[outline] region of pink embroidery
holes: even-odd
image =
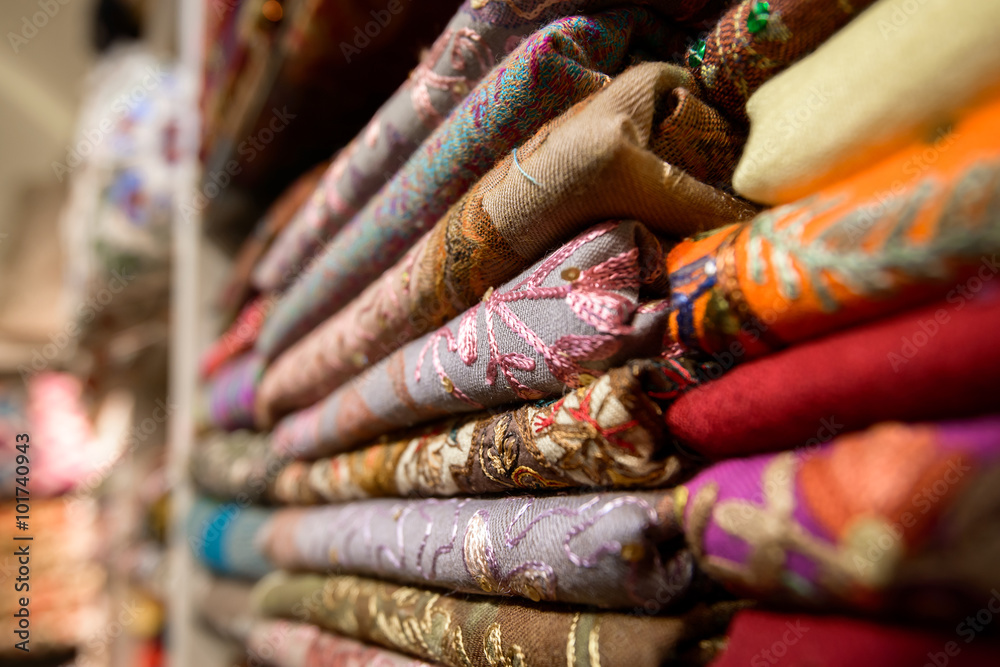
[[[611,290],[635,289],[639,287],[638,271],[639,249],[633,248],[580,272],[576,279],[563,285],[542,287],[544,280],[581,247],[615,228],[618,223],[605,223],[582,235],[545,259],[532,274],[506,292],[494,292],[484,301],[486,330],[489,352],[485,375],[485,384],[493,386],[499,371],[519,398],[531,400],[542,396],[516,378],[516,371],[530,372],[535,369],[535,360],[527,355],[513,352],[501,352],[496,333],[496,318],[533,348],[543,359],[553,376],[568,386],[577,386],[580,373],[586,371],[579,362],[606,359],[620,350],[620,336],[632,331],[631,320],[637,308],[631,300]],[[525,300],[564,299],[578,318],[599,332],[592,335],[565,335],[548,345],[511,310],[510,303]],[[440,362],[438,341],[445,339],[448,352],[456,353],[468,367],[477,361],[477,320],[479,309],[479,303],[461,318],[456,339],[447,325],[432,334],[418,355],[414,379],[420,383],[423,363],[428,349],[432,351],[432,365],[443,383],[456,398],[480,407],[453,384]]]

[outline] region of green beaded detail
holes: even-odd
[[[747,28],[751,34],[755,34],[760,32],[766,28],[770,17],[770,7],[768,2],[764,1],[760,1],[755,3],[749,12],[747,23]]]
[[[687,60],[689,67],[694,68],[700,67],[704,60],[706,49],[706,42],[703,40],[698,40],[692,48]]]

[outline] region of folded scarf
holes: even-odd
[[[666,408],[666,424],[671,434],[686,447],[714,459],[792,448],[819,442],[887,420],[913,421],[974,416],[999,407],[996,388],[1000,370],[1000,347],[996,343],[996,333],[1000,329],[1000,289],[967,301],[955,290],[948,302],[943,302],[803,344],[732,369],[719,379],[698,386]],[[734,358],[727,353],[715,357],[723,367],[731,366]]]
[[[375,363],[406,342],[424,334],[475,304],[488,288],[506,282],[549,249],[592,224],[615,218],[637,218],[654,231],[682,236],[751,217],[755,210],[694,179],[718,179],[718,173],[730,174],[742,140],[719,115],[687,93],[694,81],[683,69],[660,63],[646,63],[627,70],[602,90],[551,122],[485,175],[411,251],[352,302],[277,358],[265,374],[257,399],[259,420],[263,425],[293,409],[307,407],[356,374],[363,366]],[[670,154],[673,162],[664,162],[654,150]]]
[[[263,358],[255,352],[250,351],[222,366],[211,378],[203,389],[204,402],[207,409],[207,419],[212,426],[228,431],[254,427],[254,403],[257,387],[263,374],[265,364]]]
[[[701,605],[675,618],[602,612],[598,613],[478,597],[471,599],[350,576],[319,577],[315,575],[289,576],[277,573],[260,582],[254,590],[257,608],[264,614],[296,617],[343,635],[441,663],[449,667],[494,667],[500,665],[529,665],[536,667],[657,667],[668,660],[681,658],[702,639],[714,635],[724,628],[741,603],[719,603],[711,606]]]
[[[754,0],[742,0],[735,4],[722,16],[713,30],[689,49],[686,62],[701,84],[700,97],[739,123],[747,123],[745,106],[749,98],[763,83],[816,48],[870,4],[873,0],[773,0],[766,2]]]
[[[255,286],[262,291],[280,291],[289,285],[292,279],[339,229],[365,205],[428,136],[469,93],[483,77],[528,35],[555,19],[610,4],[602,1],[556,0],[519,0],[517,4],[466,0],[407,80],[379,110],[366,127],[338,156],[326,175],[319,196],[297,215],[286,233],[282,235],[254,272]],[[683,21],[691,18],[709,2],[705,0],[659,0],[651,3],[659,14]]]
[[[997,527],[1000,505],[1000,415],[970,421],[915,424],[888,423],[805,449],[715,463],[675,492],[687,540],[703,571],[743,595],[819,606],[826,610],[842,605],[871,611],[886,610],[909,615],[944,614],[988,596],[991,587],[1000,584],[994,562],[1000,549]],[[933,591],[934,606],[918,603]]]
[[[973,0],[924,0],[912,12],[895,0],[881,0],[825,43],[816,52],[760,88],[746,105],[751,121],[750,138],[732,183],[737,191],[751,199],[772,204],[790,202],[849,175],[907,144],[925,142],[922,153],[912,158],[909,167],[916,174],[934,165],[939,154],[950,150],[950,138],[932,142],[935,130],[952,125],[957,117],[1000,85],[1000,49],[982,48],[1000,22],[1000,3]]]
[[[910,173],[907,166],[925,150],[923,144],[906,149],[839,184],[796,203],[766,211],[747,224],[729,226],[682,243],[671,251],[668,261],[672,291],[671,333],[687,347],[751,356],[941,297],[982,269],[984,258],[1000,249],[1000,99],[965,117],[956,125],[951,146],[926,173]]]
[[[250,627],[246,642],[251,665],[263,661],[274,667],[432,667],[428,663],[324,631],[314,625],[271,619],[254,621]]]
[[[746,610],[736,613],[727,633],[726,649],[710,667],[762,667],[776,664],[785,667],[855,667],[859,665],[877,665],[881,667],[992,667],[999,663],[1000,646],[994,637],[979,637],[965,621],[958,624],[958,634],[879,624],[854,618]],[[982,607],[1000,611],[1000,596],[982,599]]]
[[[266,322],[257,342],[257,349],[270,360],[348,302],[389,267],[482,175],[508,152],[528,138],[546,122],[605,85],[610,75],[621,71],[638,50],[649,49],[653,54],[668,53],[678,34],[645,10],[627,7],[591,16],[577,16],[561,19],[532,34],[478,85],[382,189],[327,246],[314,265],[285,293]]]
[[[584,604],[605,608],[640,607],[649,602],[675,608],[687,595],[695,572],[690,554],[674,545],[682,541],[676,523],[671,491],[535,497],[501,497],[485,499],[377,499],[316,508],[279,510],[257,536],[261,548],[274,564],[286,570],[337,571],[459,591]]]
[[[654,356],[661,351],[667,312],[665,301],[641,302],[641,295],[654,296],[665,293],[662,253],[658,240],[637,222],[598,224],[503,286],[485,295],[482,302],[440,329],[410,343],[312,407],[284,418],[275,428],[272,441],[277,452],[305,458],[340,452],[381,434],[447,414],[471,411],[521,400],[533,400],[561,393],[565,387],[576,387],[630,358]]]
[[[198,498],[186,520],[188,542],[195,556],[207,567],[220,574],[248,578],[258,578],[275,569],[255,544],[255,538],[261,527],[271,516],[272,512],[265,509],[234,503],[220,504],[204,498]]]
[[[293,462],[277,472],[274,495],[282,503],[300,503],[347,500],[380,496],[450,496],[547,489],[661,487],[672,483],[686,470],[685,460],[665,445],[669,440],[662,409],[707,374],[710,367],[684,358],[628,362],[553,403],[529,403],[507,411],[449,420],[408,437],[311,463]]]

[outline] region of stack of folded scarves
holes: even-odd
[[[1000,150],[1000,57],[981,48],[1000,13],[985,3],[929,1],[902,22],[892,1],[776,0],[732,3],[662,2],[529,24],[517,10],[525,39],[432,129],[412,135],[414,148],[381,190],[347,148],[255,269],[256,287],[272,301],[249,351],[206,379],[216,434],[196,452],[192,468],[200,487],[229,503],[202,502],[191,519],[192,543],[206,564],[223,573],[261,579],[251,594],[257,618],[242,635],[255,654],[289,666],[356,660],[394,664],[494,665],[755,664],[848,665],[948,659],[950,664],[994,664],[999,654],[987,621],[1000,609],[996,483],[1000,475],[1000,353],[993,341],[1000,322]],[[471,3],[457,15],[488,43],[509,3]],[[914,72],[907,68],[914,45],[932,42],[944,31],[941,50]],[[921,105],[908,96],[941,84],[948,95]],[[535,17],[556,18],[560,4],[538,2]],[[882,65],[843,72],[840,64],[869,58]],[[837,113],[862,96],[865,114]],[[669,48],[685,37],[690,45],[682,59]]]

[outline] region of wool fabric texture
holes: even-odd
[[[954,667],[990,667],[997,664],[1000,646],[994,637],[977,637],[967,624],[959,634],[923,628],[907,628],[847,617],[773,612],[758,610],[742,610],[735,615],[727,633],[726,648],[710,667],[740,667],[769,664],[766,656],[776,657],[781,651],[780,664],[789,667],[855,667],[859,665],[878,665],[882,667],[910,667],[939,663]],[[1000,609],[1000,594],[982,599],[986,605]]]
[[[614,369],[557,401],[529,403],[507,411],[448,420],[419,431],[411,437],[380,442],[360,450],[309,463],[296,461],[279,470],[274,489],[280,502],[293,503],[348,500],[381,496],[450,496],[551,489],[655,487],[671,485],[690,465],[667,445],[669,435],[663,420],[663,409],[679,395],[698,383],[710,366],[682,358],[663,360],[639,360]]]
[[[733,180],[734,189],[750,199],[770,204],[789,203],[846,177],[891,152],[938,134],[971,106],[997,90],[1000,83],[1000,50],[980,48],[992,36],[992,27],[1000,23],[1000,4],[973,0],[928,0],[920,4],[919,11],[905,12],[895,0],[881,0],[832,37],[814,53],[758,89],[746,106],[751,120],[750,137]],[[909,171],[920,172],[936,161],[936,153],[951,149],[945,133],[944,141],[927,142],[922,159],[913,159]]]
[[[267,619],[254,621],[250,627],[246,642],[248,654],[259,659],[267,658],[266,664],[276,667],[433,667],[428,663],[324,631],[313,625],[282,620]]]
[[[546,125],[475,184],[414,248],[361,295],[277,358],[266,372],[258,396],[258,423],[267,424],[293,409],[309,406],[352,377],[364,366],[377,362],[402,344],[437,327],[476,303],[487,289],[510,279],[549,249],[594,223],[617,218],[636,218],[658,233],[682,236],[750,217],[757,211],[697,180],[729,179],[742,139],[717,112],[696,100],[687,89],[694,85],[692,76],[679,68],[660,63],[647,63],[631,68],[614,79],[608,86]],[[671,156],[666,163],[657,152]]]
[[[282,291],[316,253],[377,193],[424,140],[444,121],[455,106],[460,104],[474,87],[528,35],[555,19],[606,6],[611,2],[588,0],[520,0],[517,5],[507,2],[482,2],[466,0],[405,82],[379,110],[365,128],[337,157],[313,200],[297,214],[290,226],[254,271],[254,283],[259,290],[269,292]],[[648,3],[661,15],[683,21],[691,19],[707,4],[706,0],[659,0]]]
[[[496,598],[445,596],[436,591],[400,586],[360,577],[274,574],[259,583],[254,591],[257,609],[264,614],[287,617],[297,613],[306,620],[332,632],[436,662],[449,667],[493,667],[497,665],[530,665],[537,667],[657,667],[667,660],[681,658],[700,640],[721,632],[741,603],[702,604],[681,615],[671,617],[585,611],[562,607],[537,605]]]
[[[924,144],[912,146],[838,184],[798,202],[763,212],[748,223],[729,226],[679,244],[668,257],[672,294],[671,335],[690,348],[752,356],[941,297],[982,269],[983,258],[1000,249],[1000,103],[999,99],[978,109],[955,125],[951,147],[926,172],[910,173],[907,166],[924,151]]]
[[[276,452],[306,458],[337,453],[392,430],[456,412],[467,412],[522,400],[536,400],[582,384],[630,358],[656,355],[661,351],[666,322],[666,302],[654,298],[665,293],[662,250],[656,238],[639,223],[603,223],[582,234],[484,298],[481,302],[438,330],[406,345],[314,406],[285,418],[274,429],[273,442]]]
[[[338,156],[313,201],[295,217],[294,222],[255,270],[255,284],[261,291],[277,291],[287,287],[289,281],[353,215],[360,211],[406,160],[490,70],[513,50],[521,40],[552,20],[611,4],[607,2],[529,0],[516,5],[504,2],[483,3],[466,0],[407,80],[374,116],[365,129]],[[691,18],[706,4],[705,0],[665,0],[650,3],[663,15],[683,20]]]
[[[212,377],[203,389],[207,406],[207,418],[212,426],[225,430],[234,430],[254,427],[254,407],[257,387],[263,374],[265,364],[262,357],[251,351],[223,365]]]
[[[733,590],[756,597],[816,605],[827,609],[836,604],[874,611],[889,608],[894,592],[900,596],[896,613],[914,613],[917,609],[907,596],[937,590],[946,619],[955,599],[979,605],[997,583],[992,561],[999,547],[995,534],[1000,473],[1000,415],[967,421],[920,424],[885,423],[863,432],[842,436],[823,446],[716,463],[676,490],[685,535],[701,569]]]
[[[584,604],[607,608],[640,607],[648,602],[670,607],[681,601],[691,585],[694,569],[690,553],[668,548],[681,535],[674,520],[673,495],[670,491],[473,499],[376,499],[326,507],[279,510],[257,536],[263,550],[276,565],[287,570],[338,571],[465,592]]]
[[[999,286],[968,300],[956,289],[948,300],[792,347],[779,353],[738,366],[719,378],[696,387],[665,408],[665,421],[671,435],[686,448],[713,459],[793,448],[822,441],[887,420],[913,421],[973,416],[997,409],[996,377],[1000,377],[1000,354],[994,333],[1000,329],[1000,292]],[[715,356],[721,367],[729,367],[735,360],[728,352]],[[718,370],[709,368],[707,377],[718,376]]]
[[[689,50],[688,66],[701,84],[700,97],[741,125],[747,122],[746,105],[749,98],[762,84],[815,49],[866,8],[874,0],[770,0],[766,26],[758,32],[751,32],[748,22],[758,0],[741,0],[733,4],[704,39],[705,52],[699,63],[692,63]]]
[[[273,570],[274,566],[267,560],[255,542],[256,535],[273,512],[252,506],[242,507],[235,503],[220,504],[205,498],[198,498],[186,520],[188,543],[199,561],[216,573],[229,576],[248,578],[258,578]]]
[[[637,52],[666,53],[678,34],[644,9],[622,8],[590,16],[577,16],[561,19],[532,34],[476,87],[373,199],[349,222],[279,301],[258,337],[257,349],[270,360],[347,303],[401,257],[469,187],[511,149],[522,143],[546,122],[605,85],[612,74],[620,72]]]

